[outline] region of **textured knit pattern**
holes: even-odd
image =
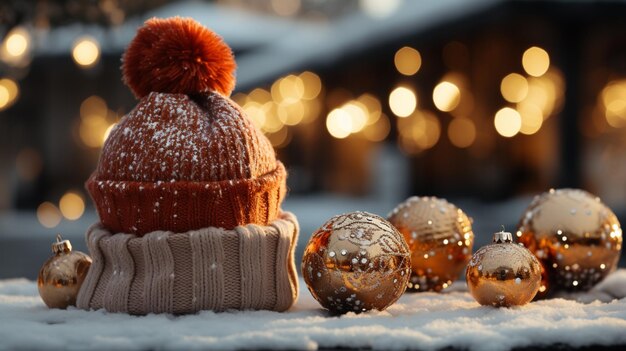
[[[123,312],[132,314],[163,313],[184,314],[202,310],[259,309],[286,311],[297,299],[298,282],[294,260],[294,251],[299,229],[295,216],[288,212],[284,212],[268,226],[251,225],[240,226],[230,230],[210,227],[183,233],[155,231],[141,237],[130,234],[113,234],[98,224],[93,225],[86,234],[88,247],[94,261],[78,295],[77,306],[83,309],[104,309],[111,312]]]
[[[252,123],[241,109],[229,99],[214,92],[192,98],[182,94],[151,93],[142,99],[137,106],[115,126],[104,145],[97,169],[86,185],[96,205],[102,223],[108,230],[141,235],[156,230],[180,232],[207,227],[220,227],[231,229],[238,225],[253,224],[266,225],[278,216],[280,203],[285,195],[286,171],[277,159],[269,141]]]

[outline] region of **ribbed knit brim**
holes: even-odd
[[[110,312],[122,312],[131,314],[166,313],[181,314],[207,310],[222,311],[230,309],[259,309],[284,311],[294,304],[298,291],[298,280],[294,262],[294,252],[299,229],[297,220],[293,214],[286,212],[268,226],[248,225],[229,230],[211,227],[183,233],[155,231],[141,237],[131,234],[114,234],[107,230],[99,223],[92,226],[86,234],[86,240],[93,262],[77,297],[77,307],[83,309],[104,309]]]
[[[281,162],[277,161],[276,170],[256,178],[212,182],[175,181],[171,182],[146,182],[101,180],[95,172],[86,183],[86,187],[94,201],[102,224],[113,233],[119,232],[142,235],[156,230],[178,232],[178,233],[200,228],[213,227],[231,229],[241,225],[254,224],[265,226],[278,216],[280,205],[286,193],[286,170]]]

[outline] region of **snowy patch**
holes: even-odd
[[[501,350],[516,347],[553,345],[559,343],[577,347],[588,345],[626,345],[626,270],[622,269],[613,274],[591,291],[567,296],[570,300],[561,298],[535,302],[522,307],[503,309],[479,306],[467,293],[462,282],[458,282],[446,293],[408,293],[386,311],[330,316],[315,302],[301,281],[300,301],[289,311],[284,313],[264,311],[239,311],[216,313],[208,311],[186,316],[152,315],[140,317],[96,311],[68,310],[48,310],[38,297],[36,283],[22,279],[0,280],[0,349],[63,349],[100,350],[131,349],[135,350],[158,349],[301,349],[334,348],[409,349],[434,350],[449,347],[474,350]]]

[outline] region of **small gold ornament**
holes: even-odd
[[[406,243],[401,234],[383,218],[367,212],[353,212],[333,217],[312,234],[304,254],[302,264],[302,272],[309,291],[322,306],[334,313],[359,312],[375,309],[382,311],[395,302],[405,291],[410,273],[410,254]]]
[[[541,266],[536,257],[528,250],[522,246],[513,242],[511,233],[502,231],[494,234],[493,243],[478,250],[473,256],[467,268],[466,278],[469,291],[480,305],[490,305],[500,307],[506,307],[526,304],[534,298],[541,285]]]
[[[616,269],[622,246],[622,232],[619,221],[613,212],[595,196],[585,191],[577,189],[553,189],[536,197],[527,209],[521,219],[517,233],[519,241],[539,258],[547,272],[550,282],[550,287],[555,290],[565,289],[570,291],[588,290]]]
[[[40,270],[38,277],[38,288],[40,296],[49,308],[57,308],[64,309],[71,305],[75,305],[78,292],[85,278],[92,261],[88,255],[78,251],[72,251],[72,247],[70,241],[62,239],[60,234],[58,234],[56,240],[52,245],[53,256],[46,261]]]
[[[411,253],[412,274],[407,289],[414,291],[440,291],[451,285],[463,272],[472,254],[474,235],[472,231],[471,220],[461,209],[443,199],[432,197],[411,197],[396,207],[387,218],[403,235],[409,246]]]

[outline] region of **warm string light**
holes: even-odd
[[[392,91],[389,96],[389,105],[392,112],[397,116],[402,118],[407,117],[413,113],[416,109],[417,105],[417,97],[415,92],[411,88],[404,86],[399,86]]]
[[[603,110],[606,121],[612,128],[621,128],[626,126],[626,79],[622,79],[611,81],[603,88],[598,97],[600,108]]]
[[[84,68],[88,68],[92,67],[99,61],[100,53],[100,49],[98,41],[94,38],[87,36],[80,38],[76,40],[72,49],[72,56],[74,60],[80,67]]]
[[[539,47],[533,46],[525,51],[522,57],[522,63],[523,67],[527,74],[534,77],[539,77],[546,73],[550,65],[550,61],[549,54],[543,49]]]
[[[510,73],[502,79],[500,86],[501,95],[506,101],[517,104],[514,109],[520,117],[520,126],[517,132],[514,114],[507,110],[500,117],[498,122],[494,121],[498,133],[503,136],[510,137],[519,133],[529,135],[537,133],[541,128],[545,120],[553,114],[562,104],[564,87],[562,75],[558,69],[550,67],[549,55],[544,49],[537,47],[531,47],[525,51],[522,57],[522,65],[529,78],[517,73]]]
[[[364,94],[356,99],[348,101],[339,107],[332,110],[328,115],[326,121],[326,125],[327,129],[332,136],[338,139],[342,139],[347,137],[352,134],[359,134],[371,141],[377,141],[384,140],[388,134],[390,129],[390,125],[387,117],[382,114],[380,102],[372,95],[368,94]]]
[[[118,117],[114,111],[109,110],[105,101],[101,97],[93,95],[89,97],[82,102],[80,108],[80,115],[79,134],[80,138],[85,145],[91,148],[99,148],[103,146],[110,133],[116,124]]]
[[[474,123],[471,119],[467,118],[460,117],[452,120],[448,126],[448,137],[453,145],[460,148],[466,148],[470,146],[474,143],[476,136],[476,128]]]
[[[436,85],[433,91],[433,101],[437,109],[444,112],[449,112],[455,109],[459,104],[461,98],[461,94],[458,86],[451,82],[447,81],[443,81]]]
[[[292,134],[288,128],[313,122],[321,112],[321,105],[319,98],[323,88],[321,80],[317,74],[306,70],[300,74],[291,74],[276,80],[269,89],[257,88],[248,93],[238,93],[233,96],[233,100],[241,106],[253,123],[267,135],[274,147],[280,148],[289,144]]]
[[[82,197],[79,193],[70,191],[64,194],[61,198],[59,202],[59,208],[63,217],[71,221],[79,219],[83,214],[85,209],[85,205],[84,201]]]
[[[519,133],[522,123],[521,117],[518,111],[508,107],[506,107],[499,110],[495,115],[494,119],[494,123],[496,130],[501,136],[509,138],[514,136]]]
[[[38,219],[41,225],[47,228],[53,228],[57,226],[61,222],[62,216],[60,210],[53,203],[49,202],[44,202],[38,206],[36,213]]]
[[[71,221],[78,220],[84,214],[85,206],[84,198],[79,192],[73,191],[68,191],[60,198],[58,207],[51,202],[46,201],[39,205],[36,211],[37,217],[41,225],[47,228],[54,228],[59,225],[62,219],[64,218]]]
[[[23,66],[27,65],[29,61],[28,57],[31,50],[31,36],[28,30],[24,27],[18,26],[9,31],[0,47],[0,59],[11,66]]]
[[[398,72],[406,76],[411,76],[416,74],[419,70],[422,62],[420,53],[415,49],[411,47],[405,46],[397,51],[394,57],[394,63]]]
[[[441,132],[441,124],[438,118],[431,112],[424,110],[418,110],[406,118],[400,118],[396,121],[398,122],[399,144],[401,150],[408,154],[415,154],[433,147],[439,140]]]
[[[3,78],[5,79],[0,79],[0,111],[4,110],[11,106],[16,102],[19,95],[19,87],[17,83],[13,80],[8,78]]]

